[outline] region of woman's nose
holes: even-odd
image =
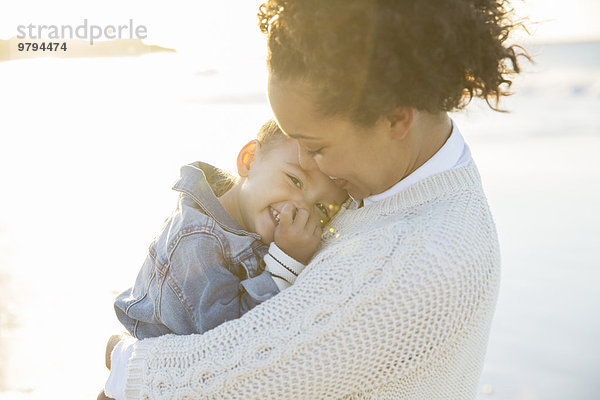
[[[299,163],[302,168],[306,170],[318,169],[318,165],[316,163],[314,159],[302,146],[298,146],[298,149]]]

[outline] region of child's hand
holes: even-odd
[[[297,209],[290,202],[283,206],[279,216],[279,225],[275,228],[274,235],[274,240],[277,246],[287,254],[301,263],[306,264],[310,261],[318,246],[321,238],[321,226],[315,214],[311,215],[306,209]]]

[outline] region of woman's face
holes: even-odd
[[[307,84],[285,81],[281,81],[271,78],[269,82],[269,99],[274,115],[283,131],[299,142],[299,158],[301,166],[306,169],[317,168],[330,177],[353,197],[359,199],[385,191],[403,178],[403,159],[401,146],[390,136],[390,121],[383,116],[373,126],[363,127],[355,124],[345,117],[325,117],[320,114],[310,96]]]

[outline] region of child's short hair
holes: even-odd
[[[286,136],[275,121],[271,119],[262,125],[257,134],[256,141],[257,139],[259,145],[258,147],[264,151],[269,149],[274,144],[286,139]],[[211,175],[207,175],[206,178],[216,196],[219,197],[226,192],[231,189],[237,180],[235,176],[223,171],[219,173],[215,173]]]
[[[265,147],[280,141],[287,138],[276,122],[275,120],[271,119],[262,125],[257,135],[257,139],[258,143],[261,148]]]

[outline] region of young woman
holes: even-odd
[[[504,44],[512,28],[505,0],[272,0],[260,7],[260,28],[269,37],[269,96],[275,117],[285,133],[299,142],[302,168],[320,168],[356,200],[334,218],[321,249],[292,286],[243,316],[198,336],[167,336],[141,341],[120,341],[112,355],[113,371],[106,388],[107,395],[130,399],[474,399],[498,291],[500,261],[496,232],[479,177],[468,148],[447,112],[464,107],[472,97],[485,98],[494,109],[510,84],[509,76],[518,71],[517,49]]]

